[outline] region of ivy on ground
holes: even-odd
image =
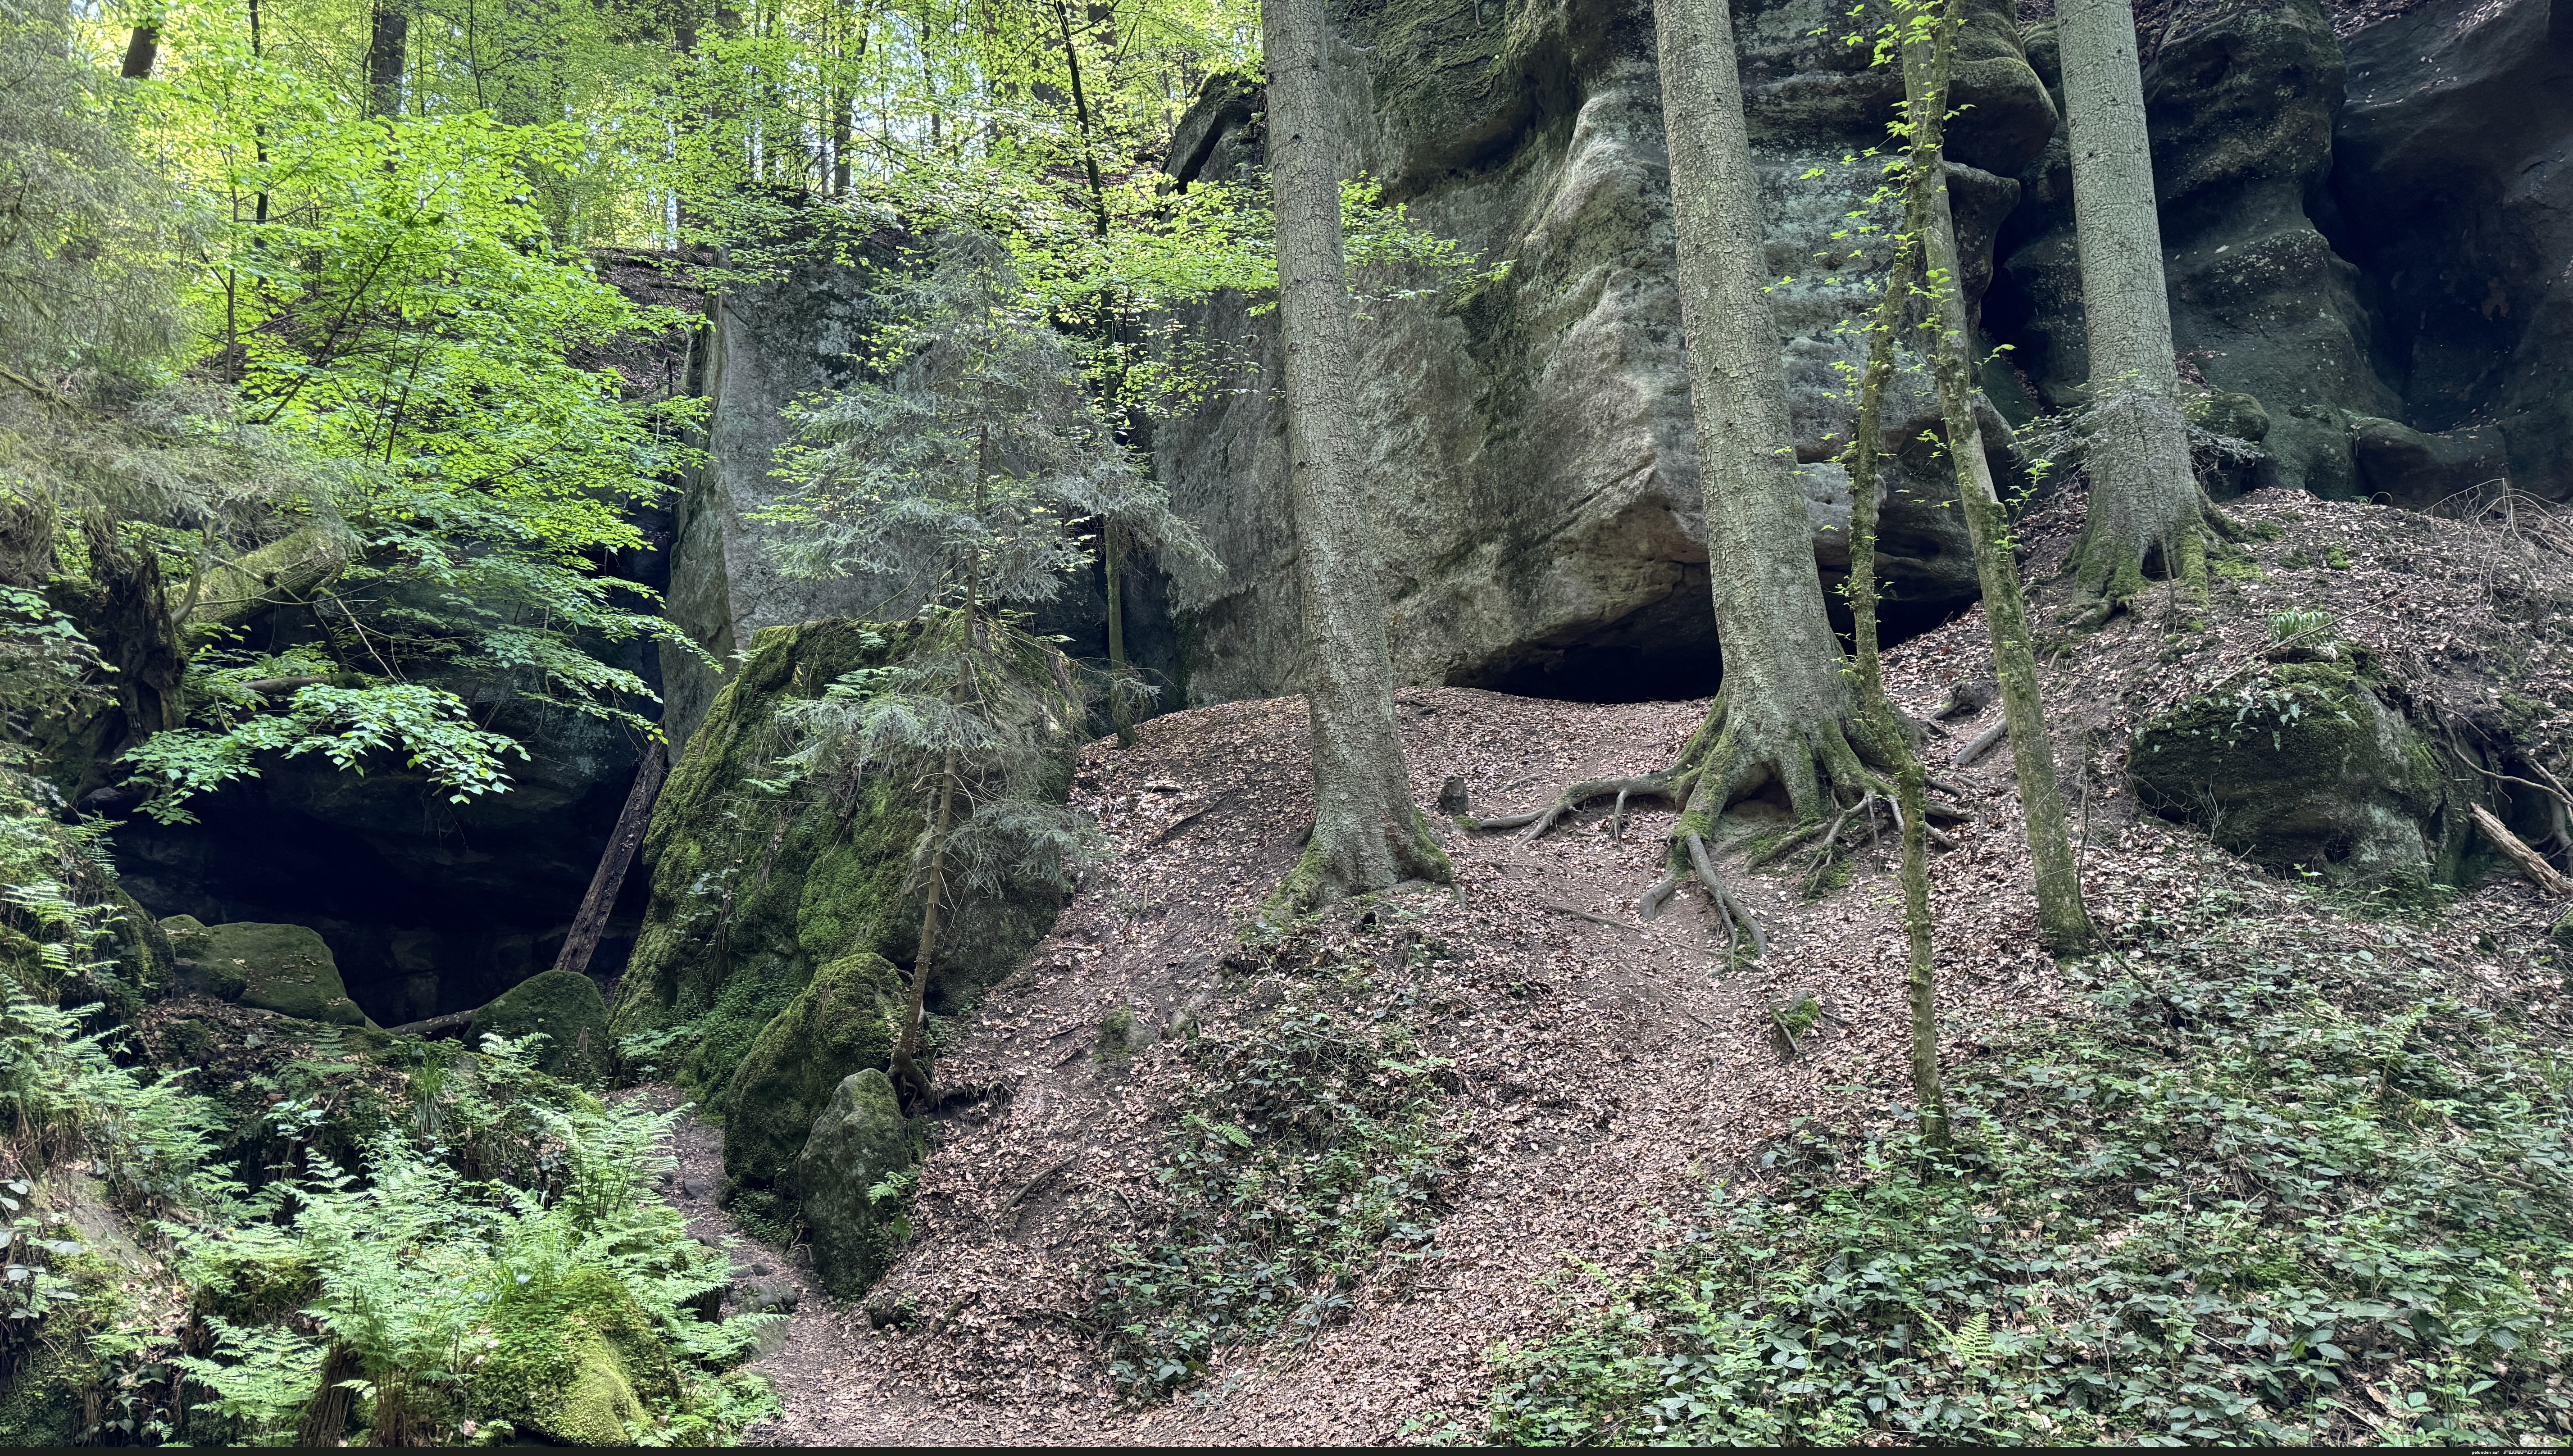
[[[2123,928],[2120,949],[2081,969],[2096,1017],[2038,1028],[1959,1074],[1949,1090],[1959,1145],[1945,1154],[1905,1129],[1862,1140],[1806,1126],[1775,1142],[1753,1187],[1718,1188],[1651,1277],[1630,1284],[1591,1276],[1593,1300],[1552,1340],[1501,1353],[1490,1435],[1503,1444],[1840,1444],[1887,1438],[1987,1443],[2408,1443],[2561,1440],[2573,1427],[2563,1368],[2573,1264],[2573,1161],[2561,1041],[2462,998],[2394,923],[2367,927],[2368,946],[2247,934],[2235,892],[2215,887],[2189,908]]]

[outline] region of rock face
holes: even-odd
[[[823,1090],[855,1068],[833,1059],[881,1055],[871,1009],[892,968],[907,968],[916,953],[922,898],[912,886],[911,850],[923,826],[919,807],[876,776],[845,800],[831,785],[797,782],[780,767],[776,709],[787,699],[817,697],[846,671],[884,664],[915,628],[827,620],[761,630],[671,771],[644,843],[651,904],[610,1018],[616,1036],[649,1034],[642,1056],[709,1100],[721,1097],[761,1050],[751,1081],[763,1091],[801,1086],[818,1076]],[[1058,904],[1050,894],[956,895],[931,1004],[1005,975],[1052,923]],[[771,1108],[748,1097],[727,1105],[727,1168],[748,1157],[765,1183],[806,1133],[814,1107],[771,1121]],[[798,1002],[826,966],[835,972],[811,998]]]
[[[1378,513],[1397,669],[1406,679],[1584,696],[1679,696],[1709,689],[1717,669],[1669,222],[1668,185],[1648,9],[1614,0],[1517,9],[1458,0],[1385,0],[1343,10],[1337,87],[1356,166],[1380,178],[1416,221],[1509,271],[1422,304],[1378,303],[1360,326],[1356,437]],[[1867,306],[1843,233],[1880,178],[1845,156],[1880,143],[1901,83],[1837,39],[1840,8],[1814,0],[1758,0],[1735,7],[1771,239],[1770,262],[1800,459],[1822,461],[1844,444],[1854,408],[1835,365],[1858,358],[1844,324]],[[1290,691],[1298,649],[1279,405],[1245,370],[1234,393],[1156,437],[1159,469],[1231,569],[1211,594],[1193,597],[1190,698],[1202,702]],[[1971,291],[1989,280],[1992,238],[2054,125],[2054,105],[2024,59],[2003,6],[1972,4],[1955,171]],[[1936,613],[1973,597],[1971,558],[1936,471],[1916,448],[1899,459],[1888,504],[1883,563],[1895,612]],[[1260,156],[1251,107],[1221,88],[1205,97],[1173,165],[1183,183],[1237,177]],[[1846,567],[1847,480],[1835,465],[1804,471],[1819,558],[1828,572]],[[1224,301],[1195,322],[1276,377],[1280,361],[1272,322]],[[1888,435],[1909,441],[1937,412],[1915,369],[1888,410]]]
[[[2573,5],[2561,0],[2497,0],[2479,4],[2437,3],[2357,32],[2346,43],[2346,98],[2337,124],[2330,197],[2338,205],[2334,237],[2363,268],[2378,316],[2377,362],[2401,408],[2379,411],[2409,427],[2383,450],[2412,475],[2402,501],[2419,504],[2507,473],[2518,487],[2553,499],[2573,496]]]
[[[352,996],[378,1021],[393,1024],[480,1006],[553,962],[633,778],[639,746],[630,732],[579,714],[512,701],[499,705],[493,726],[529,746],[529,760],[510,759],[511,790],[456,806],[399,762],[379,762],[363,776],[334,770],[318,756],[264,762],[261,777],[202,799],[198,825],[159,826],[137,815],[117,832],[120,878],[139,901],[159,916],[185,914],[203,921],[288,921],[310,926],[329,943]],[[638,883],[613,916],[594,966],[610,971],[621,963],[643,905]]]
[[[161,922],[176,957],[195,962],[208,990],[222,999],[300,1019],[346,1026],[375,1026],[348,996],[330,948],[314,930],[297,924],[231,923],[203,927],[190,917],[178,916]]]
[[[2278,665],[2234,689],[2191,700],[2146,722],[2138,732],[2130,762],[2139,794],[2149,808],[2205,827],[2216,842],[2276,868],[2326,869],[2355,879],[2427,878],[2456,882],[2464,839],[2437,752],[2390,706],[2364,671],[2336,661]]]
[[[536,1062],[541,1071],[568,1081],[601,1083],[612,1068],[606,1006],[595,984],[584,974],[555,969],[530,978],[483,1008],[468,1026],[467,1044],[478,1047],[485,1034],[513,1038],[541,1032],[547,1040],[538,1047]]]
[[[707,464],[689,481],[677,509],[666,611],[719,664],[729,664],[763,628],[833,617],[901,619],[918,610],[919,596],[894,579],[803,580],[782,573],[768,547],[776,528],[752,518],[775,502],[787,485],[773,476],[775,450],[793,433],[784,411],[807,395],[844,389],[863,377],[857,361],[884,315],[869,293],[869,273],[828,261],[831,249],[818,248],[783,279],[723,294],[709,308],[707,355],[699,386],[708,406]],[[721,672],[693,654],[665,644],[659,655],[665,707],[661,722],[675,751],[684,747],[724,686]],[[1180,669],[1158,572],[1131,573],[1123,593],[1130,660],[1168,682]],[[1036,611],[1040,630],[1069,637],[1072,656],[1106,658],[1104,579],[1076,580]],[[899,266],[897,240],[868,236],[847,244],[879,267]],[[825,233],[837,226],[826,213],[806,221]]]
[[[878,1198],[873,1191],[890,1175],[914,1165],[918,1156],[889,1080],[881,1070],[869,1069],[841,1080],[813,1126],[795,1165],[817,1274],[835,1297],[848,1298],[863,1292],[892,1260],[909,1228],[902,1198]]]

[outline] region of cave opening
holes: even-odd
[[[1657,601],[1614,621],[1566,633],[1524,647],[1478,670],[1457,675],[1449,684],[1559,701],[1606,703],[1685,701],[1712,697],[1722,682],[1721,654],[1705,567],[1695,567],[1681,585]],[[1880,644],[1889,649],[1951,622],[1973,606],[1975,600],[1911,599],[1890,595],[1880,603]],[[1854,619],[1841,593],[1842,573],[1826,571],[1826,599],[1832,625],[1845,650],[1854,650]]]

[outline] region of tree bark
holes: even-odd
[[[668,769],[667,745],[656,741],[645,750],[628,796],[554,967],[585,975],[634,855],[642,840]]]
[[[902,1036],[892,1057],[894,1075],[924,1107],[935,1101],[931,1083],[919,1063],[925,1040],[925,994],[933,975],[945,894],[947,843],[953,827],[959,761],[957,752],[952,748],[944,754],[926,890],[926,907],[917,946]]]
[[[1864,792],[1871,782],[1846,732],[1859,727],[1841,648],[1829,625],[1802,495],[1794,476],[1793,437],[1779,358],[1779,340],[1768,304],[1763,214],[1750,157],[1731,20],[1726,0],[1671,0],[1655,9],[1671,173],[1683,330],[1689,364],[1723,674],[1718,708],[1698,740],[1704,767],[1689,801],[1695,832],[1710,833],[1714,813],[1776,776],[1801,817],[1819,815],[1838,792]]]
[[[157,22],[133,26],[121,70],[122,78],[130,80],[149,79],[156,65],[160,39],[160,26]]]
[[[1934,368],[1962,510],[1973,543],[2034,872],[2041,938],[2058,956],[2089,951],[2095,936],[2086,909],[2046,722],[2032,634],[2006,513],[1997,498],[1976,415],[1965,307],[1951,206],[1944,176],[1943,116],[1962,0],[1948,0],[1934,40],[1925,36],[1904,45],[1903,66],[1915,132],[1909,167],[1931,184],[1907,227],[1922,232],[1936,315]]]
[[[1412,797],[1392,699],[1392,669],[1371,525],[1346,434],[1352,417],[1350,323],[1339,201],[1338,143],[1329,126],[1324,66],[1325,22],[1320,0],[1263,0],[1263,29],[1271,80],[1269,153],[1273,180],[1295,563],[1308,661],[1307,691],[1315,806],[1313,837],[1272,905],[1290,914],[1413,879],[1447,883],[1454,873]]]
[[[2076,557],[2075,577],[2090,600],[2079,615],[2093,625],[2145,587],[2146,565],[2202,594],[2205,578],[2205,530],[2179,398],[2134,17],[2130,0],[2064,0],[2058,11],[2090,364],[2090,400],[2085,459],[2090,480],[2089,514]]]
[[[402,84],[405,74],[409,18],[403,10],[381,5],[373,11],[371,37],[367,57],[370,114],[387,118],[399,115],[402,107]]]
[[[1926,771],[1884,688],[1878,637],[1878,593],[1874,566],[1879,523],[1883,401],[1895,368],[1898,332],[1915,291],[1923,249],[1921,230],[1908,225],[1901,229],[1869,333],[1870,355],[1862,374],[1858,417],[1849,453],[1852,499],[1848,596],[1853,608],[1855,649],[1862,700],[1875,722],[1876,740],[1894,755],[1907,954],[1907,1005],[1911,1037],[1911,1074],[1924,1136],[1943,1146],[1950,1140],[1938,1053],[1934,927],[1928,889]],[[1924,214],[1929,174],[1917,169],[1906,176],[1906,220]]]

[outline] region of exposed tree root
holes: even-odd
[[[1629,803],[1642,797],[1669,801],[1682,811],[1669,839],[1668,873],[1638,897],[1637,916],[1649,922],[1692,877],[1702,884],[1732,947],[1748,941],[1754,959],[1766,954],[1767,941],[1757,919],[1717,872],[1707,844],[1718,816],[1726,807],[1773,782],[1780,783],[1801,823],[1793,832],[1753,856],[1752,869],[1806,846],[1811,857],[1804,872],[1810,888],[1847,844],[1878,833],[1880,806],[1890,805],[1894,789],[1875,764],[1892,756],[1879,752],[1856,718],[1756,733],[1729,713],[1728,695],[1720,695],[1708,718],[1683,746],[1677,764],[1653,774],[1577,782],[1537,809],[1465,822],[1466,829],[1483,832],[1523,830],[1522,839],[1533,842],[1598,799],[1613,799],[1608,832],[1621,840]],[[1953,823],[1972,818],[1965,810],[1939,805],[1931,813]],[[1955,840],[1933,829],[1932,839],[1953,849]],[[1962,799],[1964,792],[1944,783],[1941,790]]]

